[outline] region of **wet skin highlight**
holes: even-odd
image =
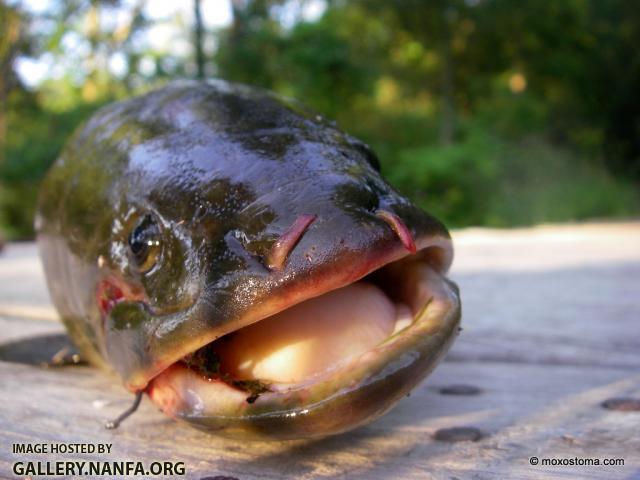
[[[36,222],[41,255],[52,299],[76,345],[91,363],[115,370],[131,392],[145,391],[165,413],[208,431],[251,438],[308,438],[338,433],[369,422],[388,410],[435,367],[459,331],[460,305],[456,286],[444,277],[454,254],[446,228],[391,187],[381,178],[376,157],[367,146],[294,101],[261,90],[221,81],[178,81],[140,97],[106,106],[75,132],[43,183]],[[380,292],[399,314],[384,321],[390,337],[350,355],[348,351],[320,363],[324,366],[310,378],[290,376],[297,381],[285,384],[257,378],[238,378],[236,366],[215,370],[215,355],[222,343],[240,334],[261,344],[264,358],[257,358],[258,352],[233,352],[230,356],[267,364],[281,352],[264,346],[275,340],[249,329],[257,322],[268,322],[296,304],[301,317],[298,327],[323,345],[331,345],[331,330],[314,327],[314,316],[303,309],[307,300],[330,308],[333,291],[345,288],[347,292]],[[353,328],[370,329],[367,319],[355,314]],[[376,288],[348,290],[357,281]],[[194,356],[208,364],[187,364]],[[337,323],[336,330],[349,331],[348,326]]]

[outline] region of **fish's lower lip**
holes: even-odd
[[[232,417],[243,422],[253,423],[256,417],[269,416],[305,415],[321,410],[326,402],[342,402],[341,398],[358,397],[358,389],[367,390],[368,386],[392,377],[404,377],[399,390],[389,393],[390,401],[382,398],[375,402],[381,412],[397,399],[398,391],[406,392],[430,371],[447,349],[455,335],[459,318],[459,302],[456,288],[433,268],[429,266],[426,257],[419,267],[413,266],[416,275],[424,275],[424,280],[419,280],[425,286],[422,293],[418,292],[414,312],[422,302],[425,306],[414,316],[414,322],[401,332],[393,334],[389,338],[367,352],[347,360],[324,374],[296,384],[272,384],[269,390],[255,396],[219,378],[207,378],[177,361],[153,379],[148,388],[151,399],[164,411],[171,416],[214,428],[224,428],[226,418]],[[385,265],[391,269],[400,269],[404,267],[401,260]],[[407,379],[404,370],[414,372]]]

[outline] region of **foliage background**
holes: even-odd
[[[149,90],[173,78],[218,76],[272,89],[303,101],[372,145],[380,157],[384,174],[396,187],[452,226],[482,225],[503,226],[639,215],[640,206],[640,10],[634,0],[566,0],[561,2],[493,0],[194,0],[163,16],[150,13],[157,2],[138,0],[0,1],[0,229],[8,238],[30,238],[38,184],[72,130],[102,104]],[[212,27],[205,19],[223,7],[229,11],[228,22]],[[45,64],[46,74],[32,78]]]

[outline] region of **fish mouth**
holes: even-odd
[[[439,236],[417,239],[415,254],[401,248],[379,255],[376,262],[359,269],[355,277],[342,276],[339,281],[317,282],[283,301],[269,302],[260,319],[231,331],[190,351],[153,377],[145,388],[151,400],[169,416],[186,421],[201,429],[214,430],[227,436],[283,439],[320,437],[352,429],[384,413],[426,376],[445,354],[459,330],[460,308],[458,288],[444,276],[452,260],[451,239]]]

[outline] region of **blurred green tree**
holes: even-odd
[[[569,0],[562,2],[491,0],[229,0],[233,19],[227,28],[206,27],[207,8],[220,7],[222,0],[195,0],[182,7],[187,15],[161,20],[181,31],[188,51],[152,48],[144,37],[160,20],[149,21],[146,0],[88,0],[54,1],[35,13],[17,1],[0,0],[0,160],[0,225],[13,237],[29,237],[38,182],[74,127],[100,104],[144,91],[171,78],[183,76],[203,77],[211,72],[228,79],[268,88],[301,100],[374,146],[388,177],[400,189],[456,226],[475,224],[506,226],[548,221],[635,215],[640,211],[640,51],[640,11],[633,0]],[[57,64],[57,73],[34,87],[25,88],[16,72],[16,59],[44,57]]]

